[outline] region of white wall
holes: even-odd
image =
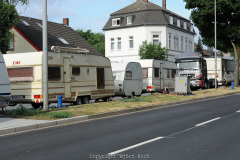
[[[187,33],[183,32],[164,26],[141,26],[139,27],[133,27],[129,28],[117,29],[105,31],[105,56],[109,58],[112,61],[130,60],[133,59],[140,59],[139,55],[138,57],[139,46],[143,43],[141,42],[147,40],[149,44],[149,42],[153,42],[153,35],[159,35],[159,39],[162,43],[162,47],[166,47],[168,50],[168,33],[172,33],[172,47],[173,45],[173,35],[176,35],[175,34],[179,36],[179,51],[178,51],[171,49],[169,51],[169,61],[174,61],[175,55],[176,55],[180,54],[181,36],[183,36],[184,38],[184,48],[185,46],[185,37],[187,37],[189,42],[190,39],[192,42],[192,51],[194,51],[194,36]],[[129,48],[129,36],[133,36],[134,40],[134,48],[132,49]],[[121,50],[117,50],[118,44],[118,37],[121,38]],[[111,38],[114,38],[114,50],[111,50]]]

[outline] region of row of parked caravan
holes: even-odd
[[[151,92],[167,90],[174,87],[174,77],[177,71],[176,63],[157,60],[139,60],[128,62],[111,63],[108,58],[102,56],[73,53],[62,53],[48,52],[48,93],[49,103],[58,102],[58,94],[63,96],[62,102],[73,103],[79,105],[84,104],[88,104],[90,100],[94,100],[97,102],[100,100],[107,101],[115,96],[128,97],[139,96],[145,92]],[[6,83],[8,86],[8,97],[10,97],[10,85],[11,87],[11,98],[5,98],[4,103],[8,103],[10,101],[9,105],[12,106],[21,103],[30,103],[35,109],[43,105],[43,52],[33,52],[31,53],[23,53],[7,54],[3,56],[4,58],[7,69],[6,75],[1,77],[6,79]]]
[[[175,86],[175,75],[186,76],[190,76],[191,87],[207,87],[213,78],[212,65],[209,65],[209,72],[207,68],[206,60],[197,53],[183,53],[176,59],[176,63],[172,62],[151,59],[114,62],[111,63],[107,57],[77,53],[64,53],[48,52],[48,93],[49,103],[58,102],[58,94],[63,97],[62,102],[73,103],[77,105],[88,104],[91,99],[97,102],[100,100],[107,101],[115,96],[128,97],[139,96],[143,93],[152,92],[162,92],[168,90],[174,90]],[[10,101],[10,105],[15,105],[19,103],[31,103],[35,109],[43,105],[43,52],[34,52],[28,53],[8,54],[4,55],[4,61],[1,56],[0,62],[1,68],[0,87],[0,106],[5,107]],[[219,81],[223,84],[232,81],[233,73],[228,70],[229,67],[223,67],[219,74],[227,82]],[[228,72],[232,76],[227,76]],[[230,61],[225,63],[230,64]],[[219,64],[221,69],[222,64]],[[5,63],[7,68],[6,72]]]

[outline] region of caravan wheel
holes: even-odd
[[[42,105],[37,103],[33,103],[31,104],[34,109],[37,109]]]
[[[82,98],[81,97],[77,97],[76,102],[74,104],[78,105],[82,105]]]
[[[89,97],[87,96],[85,96],[83,100],[84,105],[85,104],[89,104]]]

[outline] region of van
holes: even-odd
[[[0,76],[1,74],[0,79],[0,107],[3,107],[1,108],[8,106],[9,102],[11,98],[11,88],[9,79],[6,67],[5,62],[3,58],[3,56],[0,51]]]
[[[87,55],[87,50],[74,49],[63,47],[54,47],[59,53],[52,52],[48,52],[48,93],[49,103],[56,102],[58,101],[57,95],[62,95],[62,101],[67,103],[71,102],[77,105],[88,104],[90,100],[94,100],[99,101],[99,98],[106,102],[110,97],[114,96],[114,82],[112,74],[111,64],[108,58],[96,55]],[[43,52],[31,52],[27,53],[17,53],[4,55],[5,60],[11,84],[12,98],[11,103],[31,103],[34,108],[37,108],[43,105]],[[60,53],[63,50],[65,53]],[[75,51],[80,52],[82,53],[76,53]],[[73,51],[69,53],[67,53],[68,51]]]
[[[175,76],[177,73],[177,65],[173,62],[165,61],[161,60],[149,59],[145,59],[143,60],[131,60],[132,62],[136,62],[140,63],[142,68],[143,88],[143,92],[161,92],[170,90],[174,90],[175,82]]]
[[[114,81],[115,87],[115,96],[128,97],[141,96],[143,86],[142,73],[141,67],[140,63],[136,62],[121,62],[119,63],[111,63],[112,67]]]

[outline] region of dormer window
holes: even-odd
[[[39,22],[35,22],[39,27],[43,28],[43,27]]]
[[[180,27],[180,21],[181,20],[177,19],[177,26]]]
[[[120,18],[115,18],[117,19],[112,19],[112,26],[119,26],[120,24]]]
[[[173,18],[174,17],[170,16],[170,24],[173,24]]]
[[[62,37],[57,37],[61,42],[65,44],[70,44]]]
[[[132,16],[128,16],[130,17],[127,17],[127,24],[132,24]]]
[[[188,23],[184,22],[184,29],[187,29],[187,24]]]

